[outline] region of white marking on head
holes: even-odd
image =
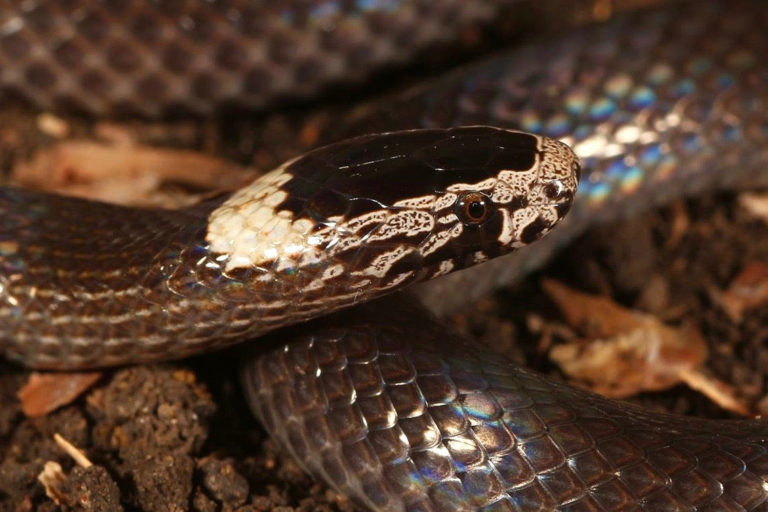
[[[324,280],[328,280],[333,279],[343,274],[344,270],[344,266],[340,264],[335,264],[325,269],[321,277]]]
[[[424,209],[428,209],[432,208],[438,196],[432,195],[423,196],[401,200],[396,202],[392,206],[399,208],[407,208]]]
[[[466,183],[462,183],[452,184],[445,189],[449,192],[451,192],[481,191],[491,189],[496,185],[498,178],[494,176],[473,184]]]
[[[539,215],[539,211],[538,208],[524,208],[516,210],[512,214],[512,229],[518,234],[522,233],[527,226],[536,220]]]
[[[441,196],[435,201],[434,206],[434,210],[438,211],[442,210],[451,206],[457,201],[458,195],[454,193],[447,192]]]
[[[317,290],[323,288],[327,281],[334,279],[343,274],[345,269],[343,265],[339,264],[335,264],[330,266],[324,270],[321,276],[315,279],[308,284],[305,290],[310,291]]]
[[[291,266],[290,260],[296,258],[308,246],[306,242],[307,236],[314,224],[310,221],[305,219],[294,220],[289,211],[276,211],[276,207],[287,199],[287,193],[280,188],[291,179],[291,175],[284,170],[290,162],[262,176],[249,185],[237,191],[226,201],[209,215],[206,240],[210,245],[211,252],[227,255],[224,265],[227,272],[237,268],[252,268],[278,259],[282,260],[277,264],[284,268]]]
[[[472,254],[472,262],[475,263],[481,263],[486,261],[489,259],[487,255],[483,252],[481,251],[477,251]]]
[[[512,218],[511,212],[506,209],[501,209],[500,212],[502,216],[502,226],[501,231],[498,237],[498,242],[506,246],[516,238],[517,234],[515,230],[516,227]]]
[[[364,275],[377,277],[381,278],[385,276],[396,262],[412,252],[412,249],[404,246],[398,246],[392,250],[379,255],[365,269],[354,272],[354,275]]]
[[[419,249],[421,256],[428,256],[447,244],[451,239],[459,237],[463,232],[463,225],[456,218],[457,222],[451,229],[445,229],[438,232],[421,245]]]
[[[502,205],[511,202],[517,197],[527,197],[531,185],[539,179],[539,174],[537,164],[531,169],[526,171],[514,171],[504,170],[499,173],[499,179],[497,185],[490,194],[491,199],[496,203]]]
[[[432,231],[435,223],[433,215],[431,213],[418,210],[404,210],[391,215],[384,224],[379,227],[369,238],[370,241],[384,240],[403,235],[409,237],[415,236],[421,233]]]
[[[444,216],[439,217],[437,222],[440,224],[452,224],[456,222],[459,222],[459,219],[454,212],[449,214]]]
[[[371,226],[378,226],[384,222],[390,214],[390,212],[386,210],[375,210],[375,211],[365,214],[350,220],[345,226],[348,231],[353,233],[357,233]],[[340,218],[338,222],[342,221]]]
[[[574,188],[576,179],[573,175],[572,165],[574,162],[574,153],[564,144],[556,140],[547,138],[539,138],[539,143],[543,151],[543,156],[540,166],[540,177],[542,181],[570,178],[572,179]]]
[[[391,280],[387,283],[382,286],[381,285],[381,289],[386,289],[394,287],[400,284],[414,273],[413,271],[406,271],[408,272],[401,273],[396,276]]]
[[[454,260],[443,260],[439,265],[432,277],[436,277],[450,273],[454,269],[455,265]]]
[[[366,239],[352,235],[342,235],[336,231],[331,231],[329,234],[328,242],[326,246],[326,250],[330,256],[334,256],[348,250],[358,247],[364,243]]]

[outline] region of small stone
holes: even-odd
[[[249,486],[247,480],[236,470],[233,461],[230,459],[222,460],[211,458],[203,460],[200,468],[203,474],[203,484],[206,490],[217,500],[223,503],[236,506],[244,503],[248,496],[249,490]]]

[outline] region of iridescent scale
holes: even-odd
[[[763,29],[768,23],[768,9],[760,1],[740,0],[728,2],[681,2],[661,9],[627,15],[605,24],[590,26],[561,36],[557,35],[455,72],[410,91],[363,106],[345,120],[335,122],[328,140],[363,132],[419,127],[486,124],[538,132],[570,144],[585,165],[573,211],[557,231],[534,246],[489,264],[425,284],[422,296],[434,312],[456,310],[469,298],[478,298],[503,283],[509,283],[544,262],[554,252],[593,223],[604,222],[713,187],[759,186],[768,183],[768,91],[765,86],[768,81],[768,37]],[[449,292],[461,288],[461,295]]]

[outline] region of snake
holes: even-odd
[[[411,296],[395,293],[349,308],[429,277],[440,277],[419,296],[430,303],[467,299],[489,284],[518,278],[589,226],[712,187],[756,186],[766,183],[768,126],[766,6],[759,1],[693,2],[667,6],[547,38],[453,72],[402,93],[366,104],[335,123],[324,146],[291,160],[238,191],[180,211],[133,209],[9,188],[0,193],[4,224],[0,237],[2,353],[30,367],[58,369],[99,367],[176,358],[258,336],[242,366],[241,379],[252,410],[305,470],[371,510],[698,510],[763,510],[768,504],[768,428],[761,420],[715,421],[654,413],[552,381],[487,351],[442,325]],[[25,18],[13,16],[3,32],[16,58],[27,63]],[[34,91],[70,86],[48,68]],[[77,103],[94,112],[124,104],[97,96]],[[5,85],[20,78],[12,65],[0,78]]]

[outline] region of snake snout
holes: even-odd
[[[534,197],[533,202],[539,204],[541,208],[549,210],[556,214],[555,222],[565,216],[572,206],[580,178],[582,165],[580,160],[569,146],[559,141],[543,137],[541,141],[542,152],[538,180],[533,184],[531,192]]]

